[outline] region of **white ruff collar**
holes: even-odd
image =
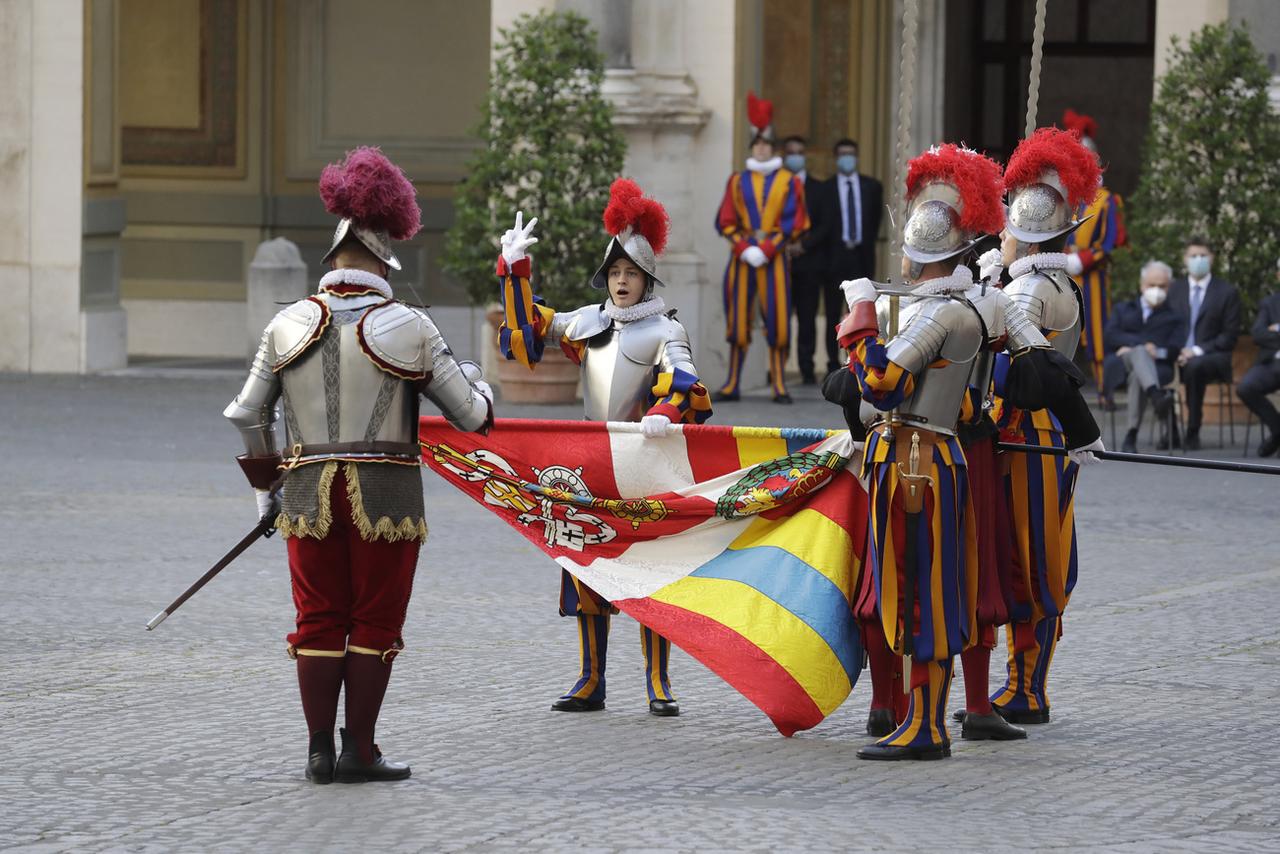
[[[349,268],[332,270],[322,276],[319,287],[322,292],[328,287],[346,284],[366,287],[376,291],[387,299],[392,299],[392,290],[387,281],[376,274],[362,270]]]
[[[971,270],[965,265],[959,265],[951,275],[927,280],[912,288],[913,294],[930,295],[957,293],[964,292],[975,285]]]
[[[660,296],[656,296],[628,307],[622,308],[615,305],[611,299],[605,302],[603,308],[604,312],[610,319],[621,322],[631,322],[646,318],[663,312],[666,308],[664,300]]]
[[[778,155],[766,161],[759,161],[752,157],[748,157],[746,161],[747,170],[767,175],[773,173],[782,167],[782,158]]]
[[[1063,253],[1036,253],[1016,260],[1009,266],[1008,271],[1011,278],[1015,279],[1030,272],[1033,267],[1043,270],[1060,269],[1065,269],[1067,262],[1067,255]]]

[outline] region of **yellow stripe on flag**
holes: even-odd
[[[703,615],[735,631],[771,657],[793,677],[826,717],[846,699],[852,688],[841,662],[819,634],[788,610],[750,586],[734,580],[688,576],[667,586],[651,597],[653,601],[664,603]]]
[[[727,548],[735,550],[761,546],[773,546],[788,552],[815,569],[827,578],[851,600],[853,579],[850,571],[853,565],[850,555],[852,548],[850,536],[844,528],[819,511],[806,508],[785,519],[766,519],[757,517]]]
[[[762,435],[763,431],[751,428],[740,432],[735,428],[735,438],[737,445],[740,468],[748,468],[762,462],[783,458],[788,455],[787,443],[778,432],[768,431],[774,435]]]

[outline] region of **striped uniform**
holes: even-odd
[[[505,357],[532,368],[542,357],[556,312],[534,296],[530,281],[531,263],[526,257],[508,268],[504,259],[499,258],[497,272],[503,283],[504,321],[499,331],[499,346]],[[619,611],[568,571],[562,571],[560,615],[578,618],[581,665],[579,679],[564,697],[593,701],[605,699],[605,673],[610,616]],[[711,415],[710,400],[705,388],[697,377],[682,370],[660,371],[655,368],[647,402],[648,412],[665,414],[672,422],[702,423]],[[667,674],[671,642],[641,625],[641,639],[646,668],[646,682],[650,700],[674,701]],[[587,340],[572,340],[563,335],[556,343],[578,365],[589,357]]]
[[[791,308],[790,261],[782,250],[786,242],[796,239],[809,228],[803,182],[793,173],[783,168],[767,174],[748,170],[731,175],[715,222],[719,232],[733,244],[724,276],[723,297],[726,320],[726,341],[731,345],[729,376],[719,393],[731,395],[739,393],[742,365],[751,340],[752,316],[757,307],[763,319],[770,352],[770,373],[774,394],[786,394],[783,374],[788,350]],[[741,260],[740,254],[750,246],[758,246],[769,260],[758,269]]]
[[[1078,466],[1066,456],[1007,453],[1003,454],[1007,493],[1014,530],[1014,552],[1017,569],[1011,625],[1007,631],[1008,673],[1005,685],[991,696],[992,704],[1018,711],[1047,711],[1049,706],[1045,689],[1048,670],[1061,630],[1061,618],[1077,579],[1077,555],[1073,505]],[[1062,448],[1067,446],[1059,421],[1046,410],[1030,412],[1009,408],[1001,423],[1003,440]]]
[[[1083,315],[1082,344],[1092,364],[1096,382],[1101,389],[1104,352],[1103,338],[1110,310],[1109,275],[1109,263],[1112,252],[1128,243],[1124,222],[1124,206],[1122,197],[1101,186],[1091,204],[1081,206],[1080,218],[1088,217],[1087,221],[1068,237],[1065,253],[1078,254],[1084,270],[1077,278],[1082,290],[1084,311]]]
[[[966,461],[957,438],[939,434],[930,458],[921,460],[921,473],[932,479],[918,487],[925,490],[915,550],[916,568],[905,567],[906,513],[903,506],[906,485],[900,478],[895,445],[874,431],[868,437],[864,455],[871,517],[866,561],[872,569],[883,634],[894,653],[902,653],[905,627],[902,610],[906,573],[911,570],[913,583],[911,700],[904,722],[878,743],[896,746],[925,747],[950,744],[943,718],[952,675],[952,658],[976,639],[977,548],[975,519],[969,491]],[[881,341],[864,337],[851,347],[851,365],[865,399],[886,411],[909,399],[914,388],[914,377],[900,366],[888,360]],[[961,420],[972,417],[967,395]]]

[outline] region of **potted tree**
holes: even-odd
[[[574,13],[544,11],[520,16],[509,29],[500,30],[489,90],[476,134],[482,142],[456,195],[455,222],[446,235],[443,268],[462,281],[475,305],[493,305],[499,294],[494,269],[499,250],[498,238],[518,210],[539,219],[533,274],[534,289],[553,307],[569,309],[600,299],[588,284],[605,244],[601,220],[612,180],[622,171],[625,140],[613,123],[611,104],[600,94],[604,75],[603,57],[596,49],[596,36],[585,18]],[[578,368],[552,345],[535,373],[514,362],[501,361],[497,379],[505,399],[512,402],[572,402],[577,386]],[[501,315],[489,314],[495,326]]]
[[[1239,289],[1246,311],[1233,363],[1237,379],[1253,361],[1254,346],[1247,332],[1259,300],[1274,288],[1274,271],[1280,248],[1280,119],[1271,109],[1267,93],[1272,75],[1244,28],[1225,24],[1205,26],[1184,44],[1173,38],[1169,68],[1159,81],[1144,150],[1144,162],[1138,188],[1128,205],[1131,248],[1118,257],[1116,282],[1137,282],[1137,268],[1148,258],[1158,258],[1178,268],[1187,236],[1205,235],[1215,246],[1215,272],[1232,281]],[[1216,418],[1216,387],[1211,387],[1206,399],[1205,420]]]

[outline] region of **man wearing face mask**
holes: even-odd
[[[1280,389],[1280,292],[1267,296],[1261,303],[1251,334],[1259,349],[1258,359],[1237,385],[1237,395],[1259,417],[1270,432],[1269,438],[1262,442],[1258,451],[1260,457],[1270,457],[1280,449],[1280,413],[1266,396]],[[1280,284],[1280,260],[1276,272],[1277,283]]]
[[[828,308],[827,343],[829,358],[828,370],[840,367],[834,329],[835,318],[830,308],[839,304],[838,282],[862,277],[874,278],[876,244],[883,208],[883,190],[880,182],[858,172],[858,143],[846,137],[836,142],[833,148],[837,171],[831,182],[831,190],[836,202],[834,213],[838,215],[829,232],[828,241],[829,272],[826,287],[831,291],[825,297]]]
[[[1187,397],[1187,410],[1185,446],[1187,450],[1199,450],[1201,446],[1199,435],[1205,391],[1210,382],[1230,382],[1232,378],[1232,353],[1239,334],[1241,319],[1241,304],[1238,292],[1230,282],[1212,275],[1213,249],[1205,238],[1193,237],[1187,241],[1184,259],[1188,276],[1173,281],[1168,298],[1169,305],[1187,321],[1188,333],[1177,360]],[[1176,434],[1171,440],[1177,442]]]
[[[787,244],[786,251],[791,260],[793,301],[797,320],[797,358],[803,383],[810,386],[816,383],[815,366],[816,337],[815,330],[819,306],[825,296],[825,325],[833,328],[843,315],[844,307],[837,288],[823,286],[827,276],[827,244],[833,221],[839,218],[838,210],[833,212],[835,197],[828,191],[830,182],[818,179],[807,170],[806,139],[794,134],[783,141],[783,166],[801,180],[811,227],[800,239]],[[828,374],[833,370],[830,365],[840,363],[841,353],[828,350]]]
[[[750,134],[750,155],[746,161],[746,169],[730,176],[716,219],[717,230],[732,246],[723,281],[723,297],[726,320],[726,339],[730,346],[728,378],[718,392],[718,399],[737,400],[741,392],[741,374],[751,340],[754,314],[760,311],[769,348],[769,374],[775,403],[791,404],[784,377],[789,345],[792,290],[790,258],[783,248],[801,237],[809,227],[803,182],[787,168],[775,151],[776,136],[772,123],[773,104],[749,91],[747,109]]]
[[[505,357],[534,369],[547,344],[560,347],[582,368],[585,417],[590,420],[639,422],[645,438],[663,437],[674,422],[700,423],[711,416],[710,399],[694,365],[687,332],[654,289],[663,284],[656,275],[656,259],[665,246],[670,223],[665,210],[658,201],[644,197],[635,182],[619,178],[612,183],[610,201],[604,213],[605,230],[611,235],[602,264],[591,280],[592,288],[608,292],[608,299],[568,312],[556,312],[533,295],[528,247],[538,240],[530,235],[536,219],[525,225],[517,212],[515,227],[504,234],[497,272],[503,283],[504,320],[498,340]],[[553,711],[586,712],[605,709],[605,671],[610,618],[618,610],[566,570],[562,575],[560,614],[577,618],[581,657],[580,677],[571,689],[551,706]],[[650,713],[661,718],[680,714],[666,674],[671,642],[641,625]]]
[[[1186,321],[1168,306],[1166,299],[1172,278],[1172,269],[1162,261],[1150,260],[1142,267],[1139,297],[1115,305],[1105,330],[1105,356],[1103,370],[1103,389],[1108,392],[1127,384],[1127,429],[1121,450],[1130,453],[1136,452],[1137,435],[1145,405],[1150,401],[1157,418],[1166,420],[1172,408],[1172,396],[1164,387],[1172,381],[1175,361],[1187,334]]]

